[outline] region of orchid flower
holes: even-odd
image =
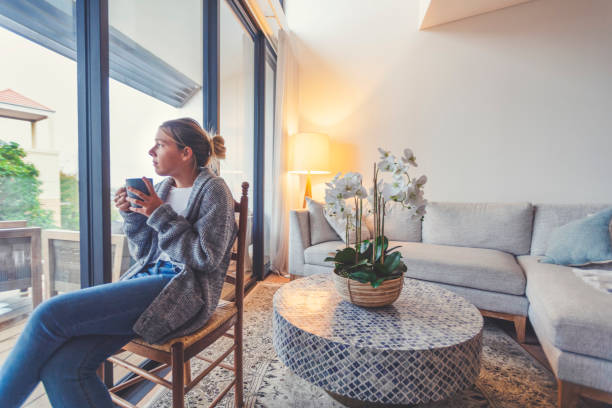
[[[403,154],[404,152],[404,156],[402,157],[402,161],[407,164],[409,164],[415,167],[417,167],[416,159],[414,155],[412,150],[408,148],[405,148]]]

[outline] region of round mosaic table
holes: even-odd
[[[317,274],[288,283],[277,291],[273,300],[273,343],[280,360],[297,375],[313,384],[321,387],[342,402],[359,401],[373,404],[398,405],[418,404],[442,400],[471,386],[479,375],[482,340],[483,319],[477,308],[463,298],[433,284],[406,278],[402,294],[392,305],[373,309],[362,308],[342,300],[336,291],[330,274]]]

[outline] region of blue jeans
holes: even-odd
[[[42,379],[49,399],[54,408],[114,407],[106,387],[96,374],[98,366],[136,336],[131,328],[140,315],[173,277],[171,273],[157,273],[152,275],[87,288],[57,296],[42,303],[33,312],[11,353],[0,370],[0,408],[20,407]]]
[[[143,270],[134,275],[132,278],[162,274],[163,275],[174,275],[179,272],[180,272],[181,268],[175,265],[168,261],[159,260],[155,263],[151,263],[147,265]]]

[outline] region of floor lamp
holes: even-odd
[[[292,159],[290,173],[307,175],[306,186],[303,203],[303,207],[306,207],[306,197],[312,197],[311,174],[329,174],[329,139],[328,135],[320,133],[299,133],[293,136]]]

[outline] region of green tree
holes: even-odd
[[[78,179],[76,175],[68,174],[60,171],[60,189],[61,211],[61,228],[64,229],[79,231],[79,200]]]
[[[60,171],[60,184],[61,206],[61,228],[64,229],[79,231],[79,194],[78,179],[77,175],[68,174]],[[114,191],[111,191],[111,203],[110,207],[111,213],[111,222],[122,222],[123,219],[114,205]]]
[[[38,179],[39,172],[34,165],[22,161],[26,155],[25,151],[15,142],[6,142],[0,139],[0,220],[17,220],[24,219],[28,221],[30,225],[39,226],[43,228],[53,228],[52,212],[41,208],[39,198],[41,191],[41,183]]]

